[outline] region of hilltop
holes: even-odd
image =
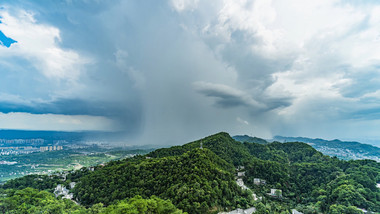
[[[269,142],[261,138],[248,136],[249,135],[235,135],[237,136],[233,136],[232,138],[237,141],[244,142],[254,143],[263,144],[268,144]]]

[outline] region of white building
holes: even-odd
[[[303,213],[296,210],[297,209],[292,209],[292,214],[303,214]]]
[[[237,170],[244,170],[246,168],[243,166],[239,166],[238,165]]]
[[[244,181],[240,178],[236,180],[238,186],[239,186],[244,190],[250,189],[244,184]]]
[[[360,208],[356,208],[359,210],[360,210],[365,214],[369,213],[368,212],[366,209]]]
[[[271,196],[282,197],[282,190],[276,189],[271,189],[271,190],[270,194]]]
[[[260,179],[258,178],[254,178],[254,184],[256,185],[260,185]]]
[[[70,191],[64,187],[64,186],[60,184],[58,185],[57,186],[54,191],[55,197],[57,197],[61,195],[62,195],[62,198],[70,199],[70,201],[73,197],[73,194],[68,192]]]
[[[254,178],[254,184],[257,185],[265,185],[266,184],[266,180],[258,178]]]
[[[256,211],[255,207],[252,207],[244,210],[242,209],[238,209],[228,212],[222,212],[217,214],[252,214]]]
[[[75,187],[76,183],[77,182],[72,182],[68,185],[70,185],[70,189],[73,189]]]

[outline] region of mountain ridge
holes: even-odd
[[[379,147],[354,141],[342,141],[337,139],[331,140],[326,140],[319,138],[311,139],[313,138],[299,137],[293,137],[275,136],[272,140],[276,141],[285,142],[293,142],[295,141],[307,143],[323,153],[332,156],[336,156],[345,160],[352,159],[370,159],[375,160],[379,162],[380,160],[380,149]]]

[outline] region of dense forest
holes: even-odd
[[[122,200],[105,208],[102,203],[93,205],[91,208],[86,209],[85,207],[78,205],[72,201],[67,199],[56,199],[53,194],[46,191],[41,191],[31,188],[26,188],[21,190],[15,190],[11,189],[0,192],[7,197],[0,198],[0,212],[5,213],[42,213],[61,214],[65,213],[86,214],[118,214],[123,213],[127,214],[146,213],[173,214],[182,214],[183,212],[175,207],[169,200],[163,200],[157,197],[153,196],[147,199],[143,199],[141,196],[137,195],[132,198]]]
[[[305,143],[295,142],[282,143],[242,142],[235,141],[228,133],[220,133],[180,146],[158,149],[146,155],[141,155],[117,161],[112,161],[103,166],[98,166],[91,170],[84,168],[66,173],[65,179],[60,179],[59,175],[41,176],[31,175],[9,181],[2,186],[0,201],[0,208],[3,213],[87,213],[214,213],[241,208],[256,207],[256,213],[291,213],[292,208],[304,213],[363,213],[363,209],[376,213],[380,212],[380,189],[376,186],[380,181],[380,163],[369,160],[346,161],[324,155]],[[61,184],[69,187],[69,182],[76,182],[75,188],[70,189],[79,205],[69,200],[56,198],[51,193],[56,185]],[[240,188],[235,180],[241,178],[249,189]],[[270,194],[272,188],[276,190],[276,195]],[[265,182],[257,183],[258,179]],[[59,211],[47,211],[55,209]]]
[[[179,208],[192,213],[204,213],[211,209],[219,210],[225,207],[230,208],[234,208],[239,205],[244,207],[253,201],[248,192],[243,192],[236,184],[234,180],[234,167],[207,149],[195,149],[181,155],[161,158],[144,159],[136,162],[127,160],[112,163],[83,177],[74,190],[74,193],[81,203],[87,206],[101,202],[107,205],[115,201],[139,195],[146,197],[153,195],[170,199]]]

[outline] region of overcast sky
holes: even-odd
[[[0,4],[0,129],[55,130],[73,131],[82,130],[123,131],[126,141],[136,143],[165,144],[179,144],[225,130],[231,134],[247,134],[267,138],[277,135],[349,139],[380,139],[380,5],[379,1],[323,0],[308,1],[300,0],[159,0],[58,0],[52,1],[2,0]]]

